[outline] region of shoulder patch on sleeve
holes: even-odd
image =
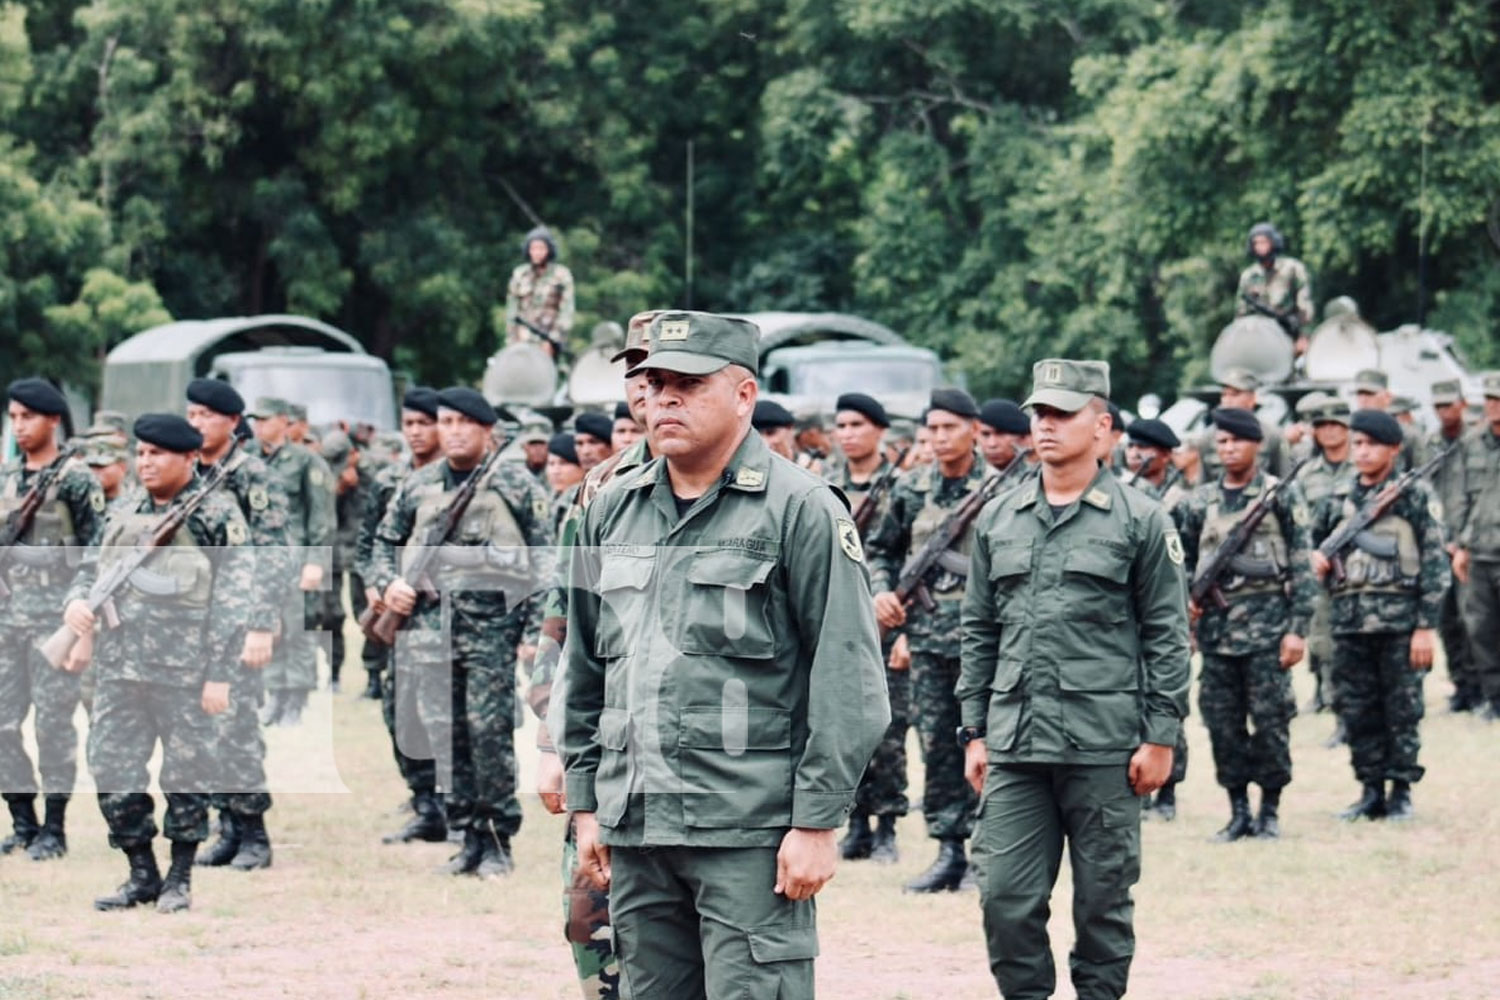
[[[1166,548],[1169,559],[1176,565],[1183,565],[1185,560],[1185,553],[1181,539],[1177,531],[1172,528],[1168,528],[1165,533]]]
[[[863,563],[863,554],[857,528],[852,519],[844,517],[835,517],[836,529],[841,549],[848,558],[857,563]]]
[[[550,511],[548,503],[545,498],[538,495],[533,497],[532,508],[533,515],[538,521],[546,522],[549,518]]]
[[[106,510],[107,502],[101,490],[90,490],[90,505],[95,513],[101,513]]]
[[[325,483],[324,477],[321,468],[313,464],[309,469],[308,474],[308,478],[309,482],[316,486],[322,487]]]
[[[1291,506],[1291,512],[1294,523],[1304,526],[1308,525],[1312,521],[1307,503],[1295,502]]]
[[[1444,513],[1441,500],[1435,495],[1429,499],[1428,507],[1428,511],[1432,518],[1437,522],[1442,523],[1444,519]]]
[[[267,490],[262,486],[252,486],[248,492],[247,499],[249,505],[252,509],[257,511],[266,509],[269,504],[269,498]]]
[[[248,533],[245,525],[242,520],[231,520],[226,523],[225,533],[228,543],[234,545],[244,545],[248,539]]]

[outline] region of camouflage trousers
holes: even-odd
[[[1450,579],[1449,587],[1444,596],[1439,623],[1439,631],[1445,654],[1449,676],[1457,692],[1477,697],[1480,693],[1480,684],[1472,653],[1469,634],[1463,614],[1468,585],[1459,581],[1455,576]]]
[[[566,830],[562,860],[564,935],[570,947],[584,1000],[626,1000],[631,995],[623,979],[614,945],[609,909],[609,892],[596,887],[581,869],[577,853],[575,825],[570,815]]]
[[[966,839],[972,833],[977,796],[964,777],[964,753],[955,736],[960,722],[960,711],[954,691],[959,671],[959,657],[913,649],[911,668],[911,714],[919,734],[924,766],[923,812],[929,836],[936,839]]]
[[[163,749],[159,780],[167,802],[164,830],[167,839],[195,844],[207,838],[209,791],[219,776],[215,756],[216,725],[213,718],[202,711],[200,689],[109,678],[98,682],[88,743],[88,764],[97,786],[101,811],[108,825],[110,845],[121,850],[148,844],[157,834],[152,797],[145,791],[150,785],[148,763],[159,740]]]
[[[416,696],[419,672],[410,666],[398,670],[389,647],[366,639],[362,657],[368,666],[371,662],[372,653],[378,655],[382,670],[381,707],[383,720],[391,738],[393,756],[402,779],[413,794],[434,792],[436,788],[435,765],[430,745],[417,708]]]
[[[306,603],[310,595],[294,586],[289,588],[282,604],[280,635],[276,639],[273,657],[263,670],[265,688],[270,691],[289,690],[311,691],[317,685],[317,665],[316,652],[319,645],[316,634],[306,629]],[[312,597],[320,596],[313,592]]]
[[[46,638],[53,629],[0,628],[0,790],[7,799],[32,797],[40,790],[50,797],[68,797],[76,781],[78,736],[74,723],[74,714],[80,698],[80,676],[53,668],[35,648],[35,643]],[[38,758],[36,771],[23,743],[21,725],[34,707]]]
[[[1470,647],[1474,671],[1483,698],[1493,703],[1500,703],[1500,562],[1482,561],[1471,562],[1470,576],[1463,612],[1470,639]]]
[[[1288,726],[1296,711],[1289,673],[1281,667],[1278,648],[1270,648],[1242,655],[1204,653],[1200,683],[1199,708],[1209,733],[1218,784],[1227,789],[1239,789],[1253,782],[1267,790],[1282,788],[1292,781]]]
[[[232,669],[229,709],[215,719],[220,780],[211,805],[240,817],[261,816],[270,809],[271,803],[264,766],[266,746],[258,715],[265,694],[261,672],[236,664]]]
[[[1336,635],[1334,670],[1340,696],[1336,708],[1346,728],[1353,769],[1359,782],[1372,784],[1391,779],[1416,783],[1425,771],[1417,762],[1420,749],[1419,725],[1424,713],[1422,686],[1426,671],[1413,669],[1409,662],[1411,633]]]
[[[866,769],[856,792],[853,814],[857,816],[904,816],[908,813],[906,736],[910,725],[911,678],[909,670],[887,670],[886,676],[891,712],[891,722]]]

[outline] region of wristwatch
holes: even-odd
[[[956,731],[956,735],[957,741],[960,747],[967,747],[968,744],[976,740],[980,740],[984,738],[987,730],[983,727],[967,726],[959,726]]]

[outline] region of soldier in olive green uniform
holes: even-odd
[[[827,484],[773,455],[749,424],[755,398],[756,328],[747,321],[699,313],[667,312],[654,320],[644,369],[651,377],[647,408],[653,445],[662,456],[599,493],[584,513],[570,574],[567,660],[550,710],[566,774],[566,800],[577,824],[579,857],[598,884],[607,885],[622,968],[636,997],[811,997],[818,944],[813,896],[834,874],[837,840],[860,777],[890,718],[860,539],[847,509]]]
[[[464,845],[446,870],[455,875],[501,876],[513,870],[510,841],[521,825],[514,746],[516,654],[523,638],[535,633],[536,602],[529,600],[537,581],[552,581],[552,536],[547,521],[547,500],[533,478],[517,463],[493,461],[482,474],[478,471],[490,446],[496,413],[476,390],[456,387],[439,392],[439,432],[446,458],[413,472],[395,495],[375,535],[371,553],[372,581],[391,608],[414,616],[396,651],[400,677],[415,677],[417,708],[435,757],[438,784],[445,789],[448,826],[464,832]],[[484,476],[460,522],[443,543],[431,580],[406,579],[416,547],[424,544],[451,505],[455,491],[473,475]],[[438,598],[417,590],[436,587]],[[411,657],[411,672],[401,660]]]
[[[1485,421],[1468,437],[1463,456],[1466,477],[1464,511],[1451,521],[1460,528],[1459,547],[1453,564],[1468,589],[1463,609],[1480,695],[1485,700],[1484,717],[1492,721],[1500,717],[1500,372],[1488,372],[1482,378]]]
[[[299,722],[310,691],[316,686],[316,639],[306,628],[306,593],[326,588],[335,525],[332,476],[323,460],[306,448],[288,440],[285,433],[291,406],[284,400],[262,396],[249,416],[254,420],[261,456],[272,476],[280,482],[289,507],[288,540],[300,562],[298,586],[287,591],[282,614],[281,633],[272,662],[264,669],[264,681],[270,697],[261,717],[263,723],[291,725]]]
[[[1440,426],[1429,434],[1426,445],[1427,453],[1433,455],[1451,448],[1431,476],[1431,482],[1443,508],[1445,535],[1450,559],[1458,551],[1464,526],[1458,519],[1467,515],[1467,465],[1465,461],[1464,420],[1465,402],[1460,381],[1448,380],[1431,385],[1432,401]],[[1449,705],[1456,712],[1470,711],[1481,706],[1482,699],[1474,669],[1468,633],[1462,611],[1468,585],[1459,580],[1455,572],[1445,594],[1439,628],[1450,679],[1455,687]]]
[[[347,584],[355,619],[364,613],[366,605],[365,587],[356,567],[358,537],[367,497],[372,488],[375,471],[344,431],[332,430],[320,442],[320,454],[333,476],[335,523],[332,550],[332,576],[328,586],[316,595],[316,626],[331,633],[330,688],[338,691],[345,653],[344,627],[345,619],[343,593]]]
[[[0,594],[0,787],[13,821],[13,834],[0,842],[0,855],[23,849],[33,860],[48,860],[66,854],[65,812],[76,780],[78,737],[72,720],[80,698],[81,661],[67,670],[55,670],[33,647],[55,629],[58,610],[83,548],[94,541],[106,507],[102,489],[80,457],[59,455],[56,432],[68,404],[62,394],[43,379],[30,378],[13,381],[7,389],[9,421],[22,457],[0,468],[0,519],[8,519],[21,505],[34,484],[50,466],[51,482],[27,531],[3,557]],[[23,744],[21,726],[34,705],[38,758],[36,771]],[[45,821],[39,824],[34,803],[39,789],[45,796]]]
[[[1340,715],[1344,719],[1355,776],[1363,785],[1362,798],[1342,814],[1343,819],[1412,818],[1411,785],[1421,779],[1419,723],[1424,713],[1422,682],[1433,661],[1442,600],[1450,572],[1444,544],[1441,505],[1426,481],[1413,481],[1386,514],[1358,536],[1342,556],[1345,574],[1336,580],[1323,553],[1313,553],[1314,567],[1329,586],[1335,651],[1334,675]],[[1400,425],[1386,413],[1363,409],[1352,416],[1353,460],[1358,472],[1342,505],[1329,497],[1314,521],[1313,542],[1318,545],[1394,479],[1403,437]]]
[[[1307,409],[1304,414],[1311,425],[1316,456],[1299,470],[1297,480],[1310,512],[1316,512],[1332,496],[1339,505],[1351,487],[1353,467],[1350,463],[1349,425],[1350,415],[1348,404],[1336,397],[1324,396],[1318,404]],[[1308,662],[1317,684],[1312,709],[1319,712],[1330,705],[1337,713],[1337,697],[1332,678],[1333,640],[1330,624],[1330,601],[1325,589],[1317,588],[1308,640]],[[1341,720],[1337,730],[1328,743],[1330,747],[1340,745],[1344,740]]]
[[[1195,608],[1197,645],[1203,655],[1199,707],[1210,734],[1218,782],[1228,792],[1232,817],[1215,838],[1226,843],[1247,836],[1278,838],[1280,792],[1292,779],[1288,728],[1296,710],[1288,670],[1303,658],[1316,585],[1309,564],[1307,528],[1311,517],[1294,482],[1275,492],[1269,511],[1217,581],[1216,600]],[[1218,481],[1200,485],[1175,513],[1189,578],[1213,559],[1248,512],[1277,481],[1256,468],[1262,426],[1249,411],[1220,408],[1214,415],[1223,474]],[[1247,787],[1253,781],[1262,791],[1259,813],[1252,822]]]
[[[1007,1000],[1039,1000],[1054,995],[1056,978],[1046,924],[1065,837],[1069,842],[1074,884],[1073,917],[1077,938],[1069,961],[1076,994],[1088,1000],[1123,996],[1134,949],[1132,887],[1140,872],[1140,799],[1168,779],[1189,688],[1188,627],[1182,544],[1162,506],[1116,481],[1093,457],[1107,430],[1108,365],[1103,362],[1048,360],[1037,363],[1029,400],[1042,475],[992,501],[975,525],[970,584],[963,606],[963,672],[958,688],[968,779],[983,790],[974,851],[992,971]]]
[[[128,855],[131,875],[115,893],[95,899],[96,910],[117,910],[155,901],[159,913],[189,909],[192,865],[198,844],[207,837],[208,794],[222,776],[215,758],[217,731],[213,717],[229,707],[231,662],[241,654],[253,596],[254,562],[245,521],[232,497],[216,492],[205,495],[163,551],[137,569],[113,599],[120,625],[103,630],[97,641],[97,689],[87,754],[112,846]],[[137,469],[144,488],[109,516],[100,534],[100,548],[89,550],[68,593],[65,622],[77,635],[92,635],[96,620],[87,598],[95,580],[118,560],[129,556],[140,534],[155,527],[177,499],[203,487],[195,472],[194,452],[203,445],[203,437],[178,415],[146,414],[135,422]],[[162,748],[159,782],[167,802],[163,833],[171,843],[171,868],[163,881],[151,845],[157,833],[147,765],[159,741]]]

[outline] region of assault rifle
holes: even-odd
[[[986,478],[975,492],[966,498],[952,511],[918,552],[912,555],[903,567],[893,593],[904,604],[913,598],[929,613],[937,608],[927,586],[927,577],[937,567],[960,577],[966,577],[969,568],[967,559],[951,547],[962,538],[985,505],[998,494],[1000,489],[1016,470],[1022,467],[1031,449],[1022,448],[1003,470]]]
[[[1350,546],[1355,545],[1387,558],[1395,557],[1394,543],[1367,533],[1370,526],[1385,516],[1396,501],[1416,480],[1426,477],[1440,465],[1457,445],[1455,441],[1420,466],[1407,471],[1390,482],[1324,540],[1317,550],[1330,563],[1329,580],[1333,583],[1342,583],[1346,577],[1343,554]]]
[[[228,460],[237,446],[237,441],[195,492],[173,504],[152,529],[143,532],[131,550],[98,574],[85,600],[91,612],[102,615],[108,628],[118,628],[121,622],[115,604],[115,597],[145,565],[158,549],[168,546],[191,515],[229,476]],[[52,666],[62,670],[69,654],[80,637],[65,623],[37,648]]]
[[[74,453],[70,445],[50,463],[40,470],[18,507],[10,513],[0,533],[0,598],[9,598],[12,594],[5,577],[14,556],[14,549],[30,528],[52,485],[61,471],[64,464]]]
[[[897,458],[871,487],[862,500],[860,505],[854,513],[853,518],[858,534],[863,541],[881,501],[894,483],[901,470],[901,466],[910,450],[910,446],[901,450]]]
[[[436,598],[438,593],[429,576],[443,546],[456,531],[467,509],[498,457],[499,449],[494,448],[458,489],[441,517],[433,524],[416,555],[402,577],[428,597]],[[359,625],[368,639],[390,646],[395,645],[396,634],[406,623],[411,615],[398,612],[382,601],[379,606],[372,605],[360,616]]]
[[[1280,325],[1290,338],[1297,340],[1301,335],[1301,319],[1295,307],[1284,312],[1279,311],[1246,292],[1241,292],[1240,297],[1253,311],[1272,319]]]
[[[1256,575],[1255,568],[1247,563],[1242,551],[1260,524],[1271,511],[1273,501],[1282,488],[1293,481],[1301,468],[1311,460],[1310,456],[1297,462],[1286,476],[1271,483],[1234,526],[1211,560],[1201,567],[1190,588],[1190,598],[1195,605],[1202,609],[1205,599],[1211,600],[1215,607],[1222,609],[1229,606],[1220,587],[1220,581],[1225,574],[1232,570],[1248,576]]]

